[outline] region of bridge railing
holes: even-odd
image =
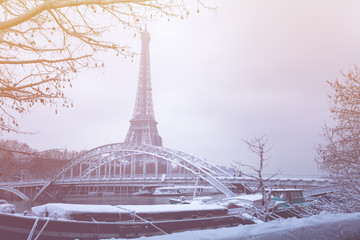
[[[96,176],[92,176],[89,178],[62,178],[58,179],[53,183],[58,184],[69,184],[73,183],[96,182],[116,182],[120,183],[137,182],[144,182],[148,181],[153,183],[156,182],[162,183],[163,182],[188,182],[195,181],[197,177],[193,174],[175,173],[170,174],[172,175],[166,175],[163,178],[162,174],[157,176],[157,178],[155,174],[147,174],[144,178],[144,174],[136,174],[131,177],[130,175],[119,178],[120,177],[110,177],[96,178]],[[331,185],[332,183],[331,179],[307,178],[285,177],[282,175],[275,177],[268,181],[267,182],[275,184],[277,183],[280,185],[286,183],[297,185],[318,186]],[[42,180],[26,181],[0,182],[0,186],[23,187],[42,186],[48,181],[45,179]],[[214,177],[217,179],[225,183],[245,182],[249,183],[251,182],[256,183],[256,180],[250,177],[242,176],[244,177],[237,177],[229,176],[227,177]]]
[[[48,179],[44,179],[42,180],[26,181],[20,181],[6,182],[2,182],[1,181],[0,186],[5,186],[20,187],[35,186],[44,185],[44,184],[47,180]]]

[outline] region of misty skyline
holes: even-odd
[[[348,72],[354,64],[358,64],[360,56],[360,17],[357,13],[360,3],[352,1],[216,1],[217,13],[201,10],[199,14],[192,11],[188,20],[161,20],[148,23],[148,29],[151,35],[150,48],[150,60],[155,116],[164,147],[175,149],[206,159],[215,164],[230,166],[233,160],[256,166],[256,156],[248,151],[243,140],[266,135],[272,148],[266,172],[272,172],[281,169],[283,173],[316,172],[316,165],[314,161],[316,144],[321,142],[321,127],[325,122],[331,123],[327,99],[330,89],[326,82],[341,79],[340,71]],[[106,144],[124,141],[134,109],[140,56],[135,57],[134,61],[102,53],[106,68],[104,72],[84,69],[73,83],[73,88],[65,90],[69,98],[74,99],[73,109],[60,109],[56,116],[52,108],[40,107],[20,120],[21,130],[38,132],[32,135],[3,134],[3,138],[19,140],[38,150],[65,148],[72,150],[88,150]],[[140,34],[136,37],[119,29],[104,36],[127,43],[140,53]]]

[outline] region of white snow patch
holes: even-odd
[[[63,219],[67,219],[71,218],[69,216],[73,213],[111,213],[115,212],[122,213],[126,213],[127,211],[118,208],[114,206],[108,205],[97,205],[73,204],[53,203],[49,203],[43,205],[32,207],[32,213],[38,216],[43,216],[47,215],[50,217],[58,217]]]
[[[180,204],[176,205],[172,204],[146,205],[120,205],[116,206],[108,205],[69,204],[57,203],[50,203],[40,206],[32,207],[32,213],[38,216],[43,216],[47,215],[50,217],[55,217],[65,219],[70,219],[70,215],[74,213],[127,213],[131,212],[140,213],[152,213],[175,212],[181,212],[201,210],[217,210],[226,209],[226,207],[221,206],[217,204],[203,204],[199,201],[191,204]]]
[[[226,207],[221,206],[217,204],[202,204],[197,202],[193,202],[190,204],[168,204],[146,205],[124,205],[118,206],[119,208],[126,209],[137,212],[155,213],[172,212],[197,211],[195,210],[217,210],[226,209]]]
[[[262,196],[263,198],[262,194],[247,194],[245,195],[241,195],[231,198],[229,198],[230,200],[233,199],[246,200],[251,201],[255,201],[262,200]]]
[[[185,239],[198,240],[243,240],[241,239],[262,240],[315,239],[325,239],[329,240],[348,239],[360,239],[360,213],[348,213],[336,214],[322,213],[322,214],[300,219],[293,218],[265,223],[261,223],[252,225],[241,225],[236,227],[204,230],[190,231],[158,236],[137,238],[143,240],[181,240]]]

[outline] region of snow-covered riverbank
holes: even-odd
[[[355,240],[360,239],[360,213],[336,214],[322,213],[322,214],[300,219],[296,219],[294,218],[251,225],[241,226],[229,228],[225,228],[206,230],[191,231],[158,236],[139,238],[142,240],[224,240],[240,240],[244,239],[259,240],[284,240],[307,239],[305,240],[316,239],[338,240],[342,239],[347,240]]]

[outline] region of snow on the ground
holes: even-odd
[[[319,215],[312,216],[308,218],[304,218],[298,219],[294,218],[251,225],[241,225],[236,227],[204,230],[190,231],[158,236],[137,238],[143,240],[227,240],[242,240],[246,239],[257,240],[296,240],[300,239],[313,240],[317,239],[336,240],[355,240],[360,239],[360,213],[351,213],[331,214],[324,212]]]

